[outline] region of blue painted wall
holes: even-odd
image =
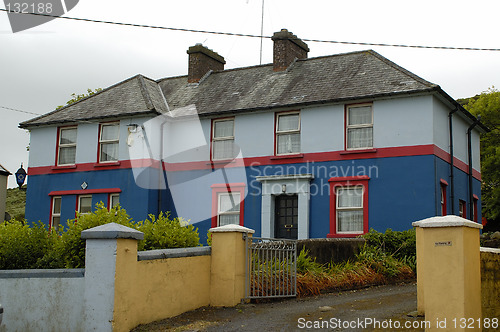
[[[256,237],[261,234],[261,184],[255,180],[255,176],[311,173],[315,176],[311,183],[310,220],[309,237],[314,238],[324,238],[330,231],[330,199],[328,178],[335,177],[362,175],[370,175],[369,188],[369,227],[382,232],[389,228],[396,230],[405,230],[411,228],[411,222],[440,214],[439,188],[441,178],[449,182],[449,164],[433,155],[422,156],[400,157],[323,162],[257,166],[246,167],[246,173],[240,168],[225,168],[225,174],[220,170],[177,171],[168,173],[169,189],[162,191],[162,203],[163,211],[170,211],[172,217],[179,216],[189,219],[199,230],[201,240],[205,243],[207,230],[211,227],[212,197],[211,185],[215,183],[225,183],[225,178],[231,183],[246,182],[246,192],[244,218],[245,226],[254,229]],[[31,222],[42,221],[48,224],[50,213],[50,199],[49,192],[63,190],[79,190],[82,182],[88,182],[88,189],[103,188],[121,188],[120,203],[135,221],[144,220],[148,214],[157,214],[158,198],[158,190],[142,188],[136,185],[132,170],[127,169],[31,176],[27,194],[27,203],[30,208],[26,210],[26,219]],[[457,169],[455,173],[455,212],[458,213],[458,199],[468,201],[467,174]],[[69,195],[62,198],[62,223],[75,217],[76,195]],[[144,169],[141,176],[154,183],[158,180],[158,169]],[[102,200],[107,204],[107,194],[93,194],[93,205]],[[480,182],[474,178],[474,193],[480,197]],[[448,189],[448,214],[452,213]],[[479,201],[479,214],[481,206]]]

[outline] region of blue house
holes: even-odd
[[[19,124],[31,132],[26,217],[31,222],[42,221],[54,227],[74,217],[76,212],[88,213],[100,202],[112,206],[119,203],[136,221],[165,210],[182,217],[199,228],[201,235],[212,226],[237,223],[256,230],[256,236],[300,239],[357,236],[373,228],[379,231],[409,229],[413,221],[437,215],[456,214],[475,221],[481,220],[479,137],[487,128],[438,86],[419,77],[371,50],[311,58],[307,57],[309,47],[286,29],[273,35],[274,48],[273,63],[224,71],[225,58],[200,44],[189,47],[188,75],[153,80],[138,74],[75,103]]]

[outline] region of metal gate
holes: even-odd
[[[247,265],[245,290],[247,299],[262,298],[295,297],[297,285],[296,268],[297,251],[296,240],[278,239],[251,237],[246,237],[246,259]]]

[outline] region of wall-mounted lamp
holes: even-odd
[[[286,184],[282,184],[282,192],[285,193],[286,191]]]
[[[137,129],[139,126],[140,125],[133,123],[127,125],[128,130],[130,133],[134,133],[137,132]]]

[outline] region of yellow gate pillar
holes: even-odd
[[[412,223],[416,227],[417,245],[417,297],[419,313],[425,313],[425,320],[429,322],[431,327],[428,331],[463,331],[480,330],[481,316],[481,285],[479,231],[483,226],[457,216],[445,216],[443,217],[435,217]]]
[[[254,230],[238,225],[226,225],[220,227],[209,229],[212,234],[211,265],[211,277],[210,304],[213,306],[233,306],[241,302],[245,295],[246,259],[246,243],[243,234],[250,236],[254,233]]]

